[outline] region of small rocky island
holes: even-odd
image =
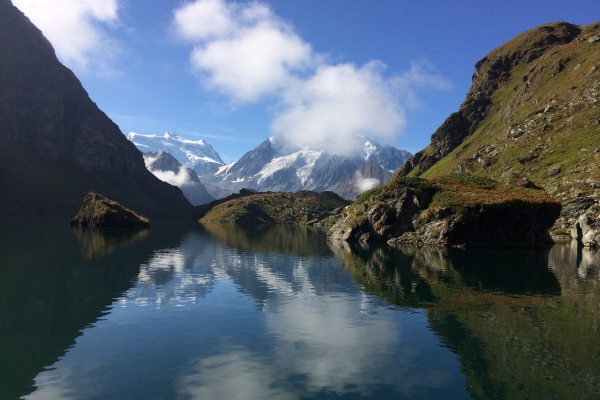
[[[397,177],[390,183],[362,194],[344,213],[328,234],[330,238],[351,241],[386,241],[393,245],[475,246],[512,247],[523,247],[540,246],[553,243],[547,231],[560,214],[561,205],[543,190],[532,188],[501,184],[491,179],[468,174],[450,174],[440,178],[429,180],[412,177]]]
[[[135,212],[125,208],[116,202],[96,193],[90,192],[85,198],[78,214],[71,221],[71,225],[78,226],[84,226],[97,227],[101,226],[110,227],[149,227],[149,221],[144,217],[137,215]]]
[[[351,203],[332,192],[326,191],[319,193],[311,191],[287,192],[266,192],[249,194],[246,190],[241,190],[242,197],[234,198],[214,206],[200,219],[200,223],[211,222],[238,223],[261,223],[307,225],[326,225],[330,220],[333,224],[332,217],[342,212],[342,210]]]

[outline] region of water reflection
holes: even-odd
[[[126,228],[104,227],[91,227],[73,226],[72,229],[77,238],[84,258],[89,259],[111,253],[121,246],[125,246],[132,242],[145,238],[148,233],[147,229]]]
[[[267,238],[280,237],[278,243],[261,246],[261,250],[250,251],[246,245],[232,246],[228,243],[251,243],[259,233],[251,229],[230,226],[220,231],[220,236],[237,239],[224,243],[197,230],[188,232],[177,247],[156,249],[140,266],[136,284],[119,298],[111,312],[91,329],[86,330],[66,356],[36,378],[38,390],[25,398],[40,399],[58,395],[76,398],[144,398],[148,397],[179,398],[280,398],[285,399],[346,397],[403,398],[437,398],[447,393],[456,398],[468,398],[455,355],[435,344],[440,341],[426,327],[427,322],[422,313],[399,314],[389,309],[386,301],[365,293],[341,267],[320,233],[288,230],[262,231]],[[306,244],[308,251],[294,246],[296,238]],[[135,362],[135,368],[127,368],[129,362]],[[109,388],[98,382],[111,382]]]
[[[59,276],[56,287],[43,285],[44,295],[65,303],[64,310],[40,308],[41,320],[49,324],[66,322],[62,314],[78,316],[42,362],[39,358],[25,375],[30,379],[36,375],[36,390],[25,399],[68,398],[167,398],[290,399],[313,398],[474,398],[491,399],[594,398],[600,391],[600,339],[598,333],[598,253],[564,244],[548,250],[434,250],[328,242],[321,230],[288,226],[188,225],[166,225],[162,227],[153,226],[144,237],[125,239],[93,259],[81,257],[80,238],[67,231],[59,241],[48,244],[46,258],[64,240],[61,255],[50,271],[27,267],[49,281]],[[35,304],[24,298],[23,305],[1,303],[0,327],[13,330],[17,312],[36,313]],[[31,389],[24,384],[12,387],[12,394],[26,395]],[[28,347],[34,339],[52,347],[49,339],[33,337],[20,344]],[[9,276],[8,284],[19,288],[19,279]],[[17,288],[8,296],[19,299]],[[13,336],[5,340],[20,343]],[[10,272],[17,277],[19,267]],[[19,264],[27,265],[22,255]]]
[[[330,254],[326,241],[327,234],[325,230],[310,226],[298,226],[263,224],[231,224],[205,223],[200,226],[211,236],[228,245],[244,251],[258,251],[274,253],[283,253],[303,255],[326,255]]]
[[[461,369],[466,376],[471,395],[476,398],[514,399],[519,398],[597,398],[600,391],[600,337],[598,330],[599,303],[598,278],[599,253],[570,244],[557,245],[550,250],[499,250],[481,249],[444,251],[422,248],[405,248],[397,250],[375,246],[369,248],[331,243],[332,248],[343,264],[366,289],[402,307],[420,305],[426,308],[431,329],[439,335],[443,344],[461,357]]]
[[[12,218],[1,218],[0,226],[0,399],[15,399],[32,391],[33,379],[44,367],[51,365],[73,345],[84,329],[94,323],[105,314],[115,299],[131,287],[133,279],[138,276],[141,264],[148,259],[158,240],[167,245],[177,246],[181,234],[185,235],[185,230],[169,231],[174,235],[165,239],[152,236],[119,236],[110,235],[102,239],[92,239],[94,243],[111,243],[109,252],[102,251],[105,257],[89,259],[88,254],[100,254],[95,251],[87,252],[80,244],[89,242],[72,233],[68,220],[58,219]],[[108,247],[93,245],[94,250]],[[100,234],[95,231],[92,236]]]

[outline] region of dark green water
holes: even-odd
[[[305,227],[212,225],[161,222],[146,230],[72,230],[64,220],[2,219],[0,223],[0,399],[382,399],[600,399],[600,254],[565,243],[546,250],[503,250],[477,249],[442,251],[366,246],[328,241],[322,231]]]

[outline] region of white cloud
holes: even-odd
[[[448,90],[452,88],[451,83],[435,72],[435,67],[426,61],[423,60],[419,61],[412,61],[410,69],[399,76],[390,79],[390,84],[398,95],[403,105],[409,108],[421,108],[422,104],[416,93],[415,89],[425,89],[430,88],[438,90]]]
[[[379,180],[375,178],[364,178],[362,174],[357,170],[354,176],[354,187],[361,193],[374,188],[380,184]]]
[[[68,66],[82,70],[93,70],[97,72],[104,72],[109,66],[109,61],[120,52],[117,42],[106,33],[105,26],[116,26],[119,21],[118,12],[120,0],[58,0],[54,1],[46,0],[13,0],[14,5],[20,9],[42,32],[52,44],[60,60]]]
[[[176,31],[181,38],[196,43],[190,58],[192,68],[201,75],[207,87],[222,91],[238,101],[253,102],[286,86],[293,77],[293,71],[302,69],[312,60],[311,47],[295,34],[290,26],[275,16],[267,6],[259,3],[251,3],[244,6],[234,3],[230,5],[221,0],[200,0],[186,4],[174,12],[174,22]]]
[[[381,75],[384,65],[376,60],[360,68],[351,64],[325,65],[318,68],[313,76],[306,80],[300,80],[286,90],[283,99],[283,110],[275,119],[272,125],[273,131],[302,146],[316,146],[343,154],[352,152],[359,143],[352,138],[357,134],[391,140],[399,134],[405,125],[404,112],[389,84]]]
[[[353,152],[355,144],[354,135],[359,134],[389,142],[397,138],[406,126],[404,107],[414,108],[420,105],[414,89],[429,87],[444,89],[449,85],[443,78],[431,72],[432,68],[424,62],[414,63],[409,71],[399,76],[385,77],[385,64],[379,61],[372,61],[362,66],[347,63],[335,65],[327,64],[325,56],[316,53],[294,30],[291,24],[277,17],[268,6],[261,2],[237,3],[221,0],[196,0],[185,4],[174,11],[173,25],[178,36],[194,45],[190,58],[191,67],[200,77],[205,87],[229,95],[235,102],[256,102],[268,95],[274,95],[278,101],[278,110],[272,123],[272,131],[297,145],[323,148],[341,154]]]
[[[155,156],[144,155],[144,159],[146,167],[153,174],[159,179],[172,185],[179,187],[192,182],[190,175],[190,170],[184,167],[185,166],[180,166],[177,173],[167,170],[154,169],[153,163],[159,158]]]

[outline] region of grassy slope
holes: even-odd
[[[524,176],[542,186],[553,196],[561,200],[599,192],[593,187],[600,183],[600,153],[596,149],[600,148],[600,111],[596,104],[600,96],[600,41],[590,43],[589,38],[600,33],[600,24],[593,24],[583,28],[578,38],[567,44],[552,47],[545,54],[533,61],[516,67],[510,71],[510,78],[499,86],[492,96],[492,103],[485,118],[472,135],[466,138],[463,143],[421,175],[425,178],[440,177],[452,171],[464,170],[501,181],[511,180],[518,176]],[[519,45],[532,37],[537,31],[533,30],[520,35],[491,53],[488,58],[502,57],[518,50]]]

